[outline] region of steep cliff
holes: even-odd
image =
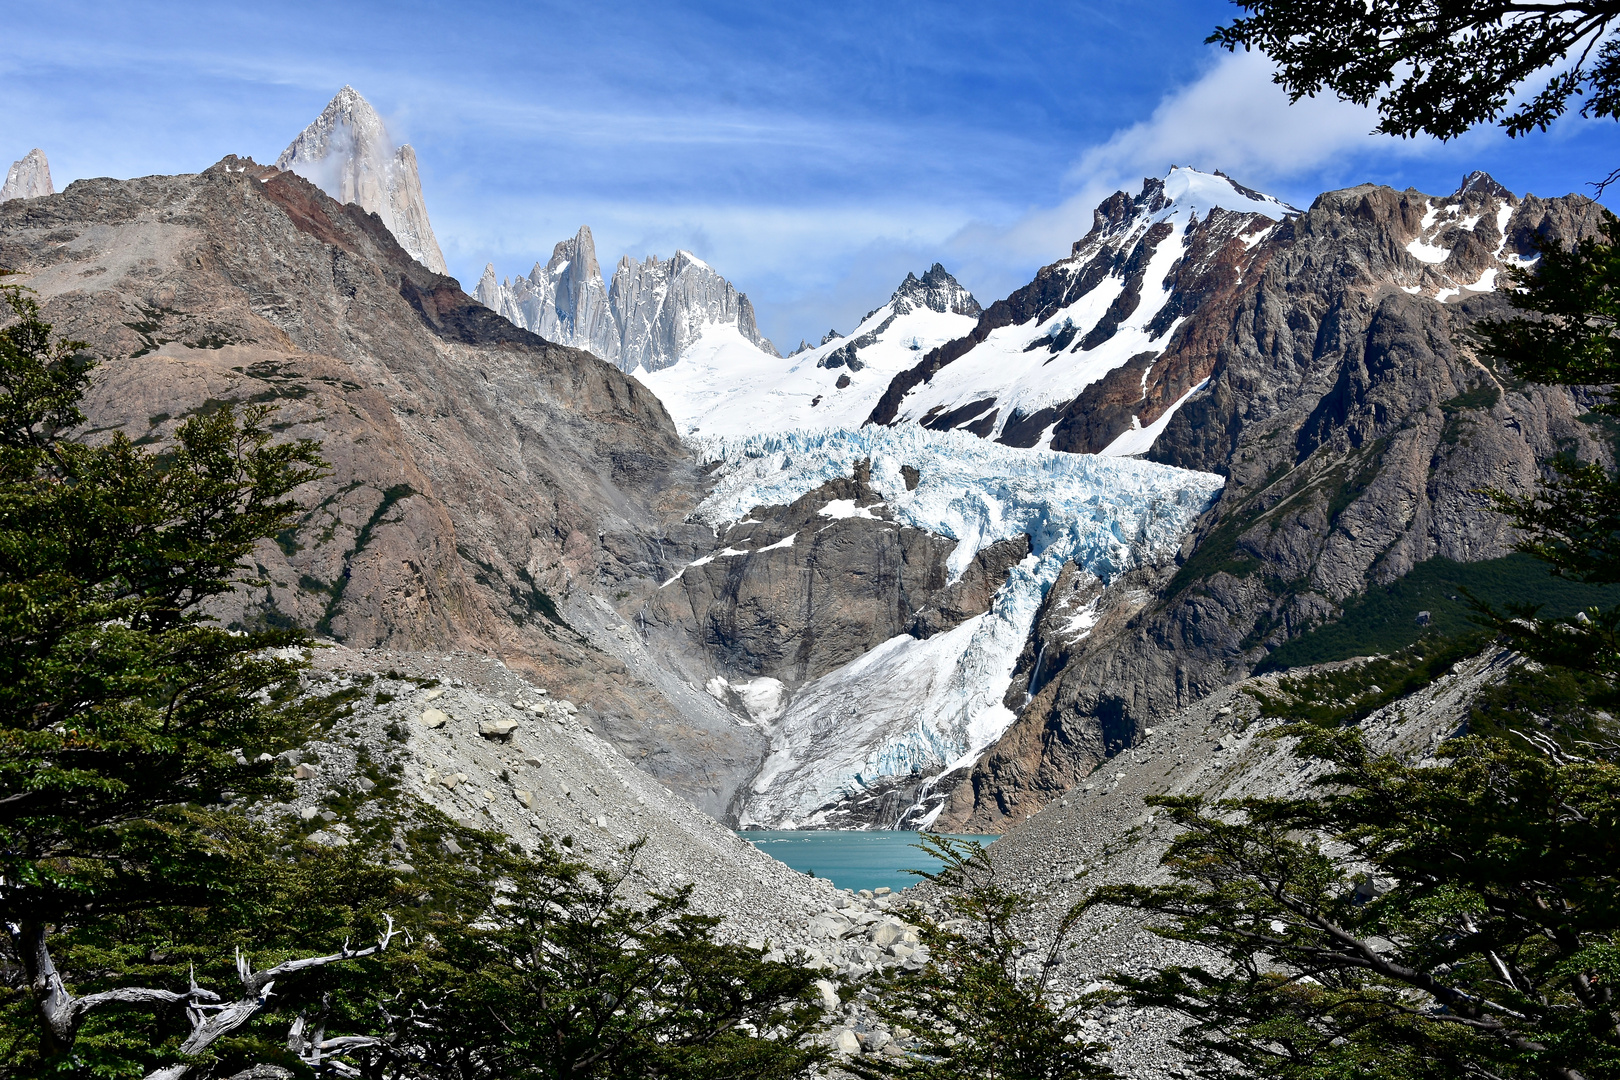
[[[536,264],[528,276],[502,282],[496,280],[493,264],[487,265],[475,292],[479,301],[516,325],[536,333],[547,340],[584,349],[617,366],[621,351],[621,332],[612,311],[588,226],[582,226],[575,237],[558,243],[545,267]]]
[[[0,189],[0,202],[16,199],[36,198],[53,194],[54,188],[46,156],[41,149],[35,148],[9,167],[4,184]]]
[[[632,577],[659,580],[712,544],[708,530],[679,525],[698,497],[700,476],[655,397],[609,364],[519,330],[410,258],[377,216],[335,201],[298,176],[229,157],[200,175],[75,182],[64,194],[0,204],[0,265],[23,271],[60,334],[86,341],[102,361],[87,407],[93,427],[161,441],[186,417],[228,401],[277,405],[276,430],[320,439],[332,473],[297,494],[309,509],[296,528],[255,550],[252,574],[268,584],[235,592],[221,613],[228,623],[298,623],[356,649],[473,650],[504,658],[581,704],[594,726],[636,755],[648,750],[650,770],[717,816],[757,764],[763,741],[700,691],[630,669],[605,647],[604,616],[592,596]]]
[[[706,336],[741,346],[746,356],[779,357],[774,345],[758,331],[752,303],[727,280],[689,252],[679,250],[669,261],[650,256],[642,263],[622,256],[608,286],[603,280],[590,229],[583,225],[573,239],[558,243],[546,267],[537,264],[526,278],[498,280],[493,264],[487,265],[476,292],[479,301],[519,326],[553,341],[588,350],[625,371],[653,372],[673,365]]]
[[[728,281],[688,251],[677,251],[673,258],[664,262],[653,255],[639,263],[624,255],[616,266],[609,291],[610,303],[621,334],[620,367],[627,371],[654,371],[675,363],[712,326],[734,327],[738,337],[770,356],[779,355],[773,344],[759,332],[751,302]]]
[[[363,209],[377,214],[405,250],[435,274],[449,272],[427,216],[414,149],[408,144],[395,147],[375,109],[353,88],[346,85],[337,93],[321,114],[288,145],[276,162],[276,167],[304,176],[340,202],[357,204]]]
[[[1517,199],[1482,174],[1473,174],[1454,194],[1439,198],[1367,185],[1327,194],[1253,244],[1246,273],[1207,297],[1188,317],[1152,370],[1179,364],[1196,387],[1163,424],[1148,457],[1223,474],[1228,484],[1183,551],[1179,569],[1143,571],[1134,588],[1098,605],[1083,588],[1054,587],[1014,680],[1033,697],[998,745],[956,785],[941,824],[988,828],[1036,809],[1139,736],[1143,726],[1254,670],[1285,642],[1338,617],[1360,594],[1395,582],[1430,560],[1474,563],[1507,555],[1513,538],[1505,520],[1488,509],[1484,488],[1527,491],[1539,481],[1547,458],[1562,450],[1589,460],[1611,460],[1608,438],[1578,393],[1524,382],[1481,362],[1470,327],[1509,310],[1494,281],[1506,268],[1534,257],[1533,237],[1569,240],[1594,232],[1598,206],[1579,196]],[[1079,410],[1064,421],[1083,445],[1095,446],[1108,426]]]

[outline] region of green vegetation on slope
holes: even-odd
[[[1593,606],[1608,607],[1620,602],[1620,587],[1587,585],[1551,575],[1545,562],[1526,554],[1517,553],[1479,563],[1460,563],[1440,556],[1426,561],[1389,586],[1374,586],[1346,604],[1338,620],[1311,630],[1278,648],[1255,671],[1259,673],[1397,651],[1430,634],[1453,639],[1475,634],[1480,628],[1470,595],[1500,611],[1514,605],[1539,605],[1541,618],[1564,619]],[[1431,613],[1428,625],[1419,625],[1416,618],[1422,610]]]

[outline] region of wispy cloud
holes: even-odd
[[[550,0],[516,5],[464,0],[451,21],[425,0],[284,0],[274,5],[222,5],[201,0],[59,0],[9,11],[0,57],[8,107],[0,117],[0,164],[42,145],[58,178],[193,171],[233,151],[271,160],[344,82],[366,94],[400,140],[416,145],[429,211],[453,272],[470,282],[491,259],[503,274],[521,273],[584,222],[592,226],[603,262],[690,247],[752,296],[766,332],[786,344],[849,325],[885,298],[906,272],[941,260],[986,303],[1006,294],[1086,232],[1100,198],[1178,163],[1217,169],[1297,203],[1332,185],[1369,180],[1447,190],[1463,168],[1488,167],[1513,188],[1561,193],[1592,177],[1593,162],[1620,156],[1619,124],[1566,125],[1526,146],[1487,133],[1471,144],[1442,148],[1370,137],[1371,115],[1326,98],[1289,107],[1261,58],[1211,52],[1201,38],[1232,10],[1224,0],[1032,0],[1008,10],[969,0],[830,0],[811,6],[625,0],[609,6]]]

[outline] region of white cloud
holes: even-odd
[[[1373,110],[1344,102],[1329,94],[1290,103],[1287,94],[1271,81],[1272,63],[1259,53],[1217,51],[1209,68],[1196,81],[1167,93],[1149,117],[1118,130],[1104,142],[1083,150],[1065,178],[1078,188],[1056,206],[1032,210],[1008,226],[970,225],[952,243],[967,258],[1018,260],[1055,258],[1091,227],[1093,209],[1114,190],[1139,191],[1143,177],[1162,177],[1172,165],[1188,165],[1208,171],[1219,169],[1243,183],[1287,197],[1288,189],[1362,153],[1422,155],[1440,145],[1432,139],[1406,140],[1371,133],[1378,120]]]

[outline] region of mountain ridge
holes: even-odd
[[[552,340],[586,349],[626,372],[653,372],[673,365],[712,326],[732,326],[741,339],[767,356],[780,357],[773,343],[759,332],[750,299],[695,255],[683,249],[666,261],[653,255],[640,262],[622,255],[609,282],[604,284],[590,228],[582,225],[574,238],[558,243],[544,269],[538,263],[527,277],[498,279],[492,262],[487,264],[474,293],[480,301],[517,325]]]
[[[969,329],[980,312],[978,301],[937,262],[920,276],[909,272],[885,303],[867,313],[846,337],[831,329],[818,346],[802,345],[786,359],[762,355],[732,342],[703,340],[676,364],[637,376],[663,400],[685,435],[745,436],[763,430],[818,429],[858,426],[892,375],[912,364],[916,355]]]
[[[1138,740],[1147,726],[1253,670],[1278,646],[1336,618],[1350,599],[1401,577],[1432,556],[1470,563],[1507,555],[1514,535],[1481,490],[1531,491],[1546,473],[1543,463],[1559,451],[1610,463],[1615,453],[1576,390],[1528,384],[1481,361],[1470,327],[1510,311],[1496,276],[1534,257],[1536,240],[1571,241],[1595,234],[1600,210],[1583,196],[1517,198],[1483,173],[1470,173],[1452,194],[1438,197],[1368,184],[1321,194],[1306,211],[1280,222],[1249,248],[1246,274],[1234,274],[1193,310],[1154,365],[1179,364],[1188,392],[1138,452],[1152,460],[1221,474],[1228,484],[1184,545],[1177,569],[1142,572],[1131,589],[1106,598],[1063,578],[1053,587],[1019,664],[1019,719],[988,754],[958,779],[940,827],[995,830],[1036,810]],[[1144,374],[1125,366],[1125,409],[1139,408]],[[1076,412],[1092,405],[1083,392]]]

